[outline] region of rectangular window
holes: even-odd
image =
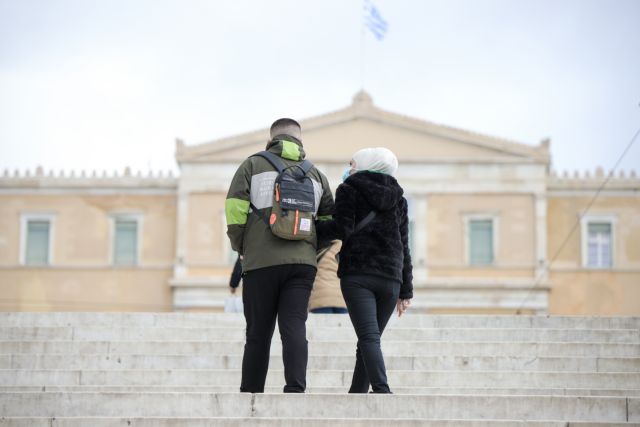
[[[612,266],[612,227],[610,222],[589,222],[587,225],[587,267],[600,268],[608,268]]]
[[[34,219],[30,220],[27,220],[25,261],[25,265],[49,265],[50,263],[49,255],[50,241],[50,234],[51,224],[49,220],[41,219]]]
[[[138,221],[134,219],[120,219],[116,218],[114,221],[115,227],[113,249],[114,247],[113,258],[114,265],[136,265],[138,261],[137,259],[138,247]]]
[[[470,219],[468,225],[469,252],[468,257],[470,265],[490,265],[494,263],[493,220],[491,219]]]

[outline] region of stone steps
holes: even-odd
[[[534,388],[498,388],[486,387],[482,388],[462,387],[424,387],[418,386],[410,387],[400,385],[393,388],[394,394],[443,395],[524,395],[543,396],[547,395],[554,396],[591,396],[640,397],[640,388],[630,389],[547,388],[538,387]],[[218,393],[231,393],[238,392],[238,384],[224,386],[206,385],[191,385],[187,386],[177,385],[73,385],[67,386],[59,385],[37,386],[0,386],[0,392],[129,392],[195,392]],[[331,386],[317,387],[311,386],[307,388],[307,393],[336,394],[343,394],[347,391],[347,387],[341,386]],[[282,392],[282,386],[266,386],[265,393],[278,393]]]
[[[301,426],[481,426],[515,426],[622,425],[640,424],[640,318],[628,317],[445,316],[409,315],[392,319],[382,341],[390,384],[395,395],[346,395],[355,361],[355,335],[347,315],[311,315],[307,324],[309,347],[308,394],[298,395],[282,394],[283,376],[279,336],[274,336],[266,394],[238,393],[245,327],[243,315],[179,313],[0,313],[0,427],[157,426],[161,427],[248,426],[278,427]]]
[[[488,387],[497,383],[504,387],[530,387],[607,388],[617,388],[632,389],[640,386],[640,373],[616,372],[593,373],[512,371],[452,371],[398,370],[388,370],[389,385],[419,386],[427,384],[436,387]],[[217,370],[176,369],[170,370],[128,370],[124,369],[110,370],[16,370],[0,370],[0,383],[6,386],[19,385],[151,385],[159,384],[168,385],[238,385],[240,381],[240,370],[225,369]],[[322,386],[347,387],[351,382],[352,370],[307,370],[307,382],[309,386]],[[284,377],[283,371],[278,369],[270,369],[267,378],[267,385],[276,386],[282,382]]]
[[[387,356],[384,361],[388,370],[420,370],[517,371],[610,372],[640,372],[640,357],[630,358],[600,357],[488,356]],[[129,369],[183,369],[187,367],[194,369],[240,369],[242,361],[241,355],[153,355],[137,354],[127,355],[83,354],[70,358],[68,354],[0,354],[0,369],[21,369],[44,370],[65,369],[88,370]],[[355,355],[309,355],[308,370],[346,370],[353,369],[355,362]],[[278,356],[272,356],[270,362],[272,368],[282,367],[282,359]]]
[[[322,427],[338,427],[347,425],[351,427],[387,427],[391,424],[389,419],[381,419],[361,418],[357,419],[333,418],[316,419],[304,418],[228,418],[224,417],[216,418],[199,418],[195,417],[183,418],[158,418],[148,417],[144,418],[96,417],[11,417],[9,418],[0,418],[0,427],[150,427]],[[567,427],[627,427],[640,426],[640,423],[618,423],[549,421],[481,420],[436,420],[414,419],[393,419],[392,424],[396,427]]]
[[[601,329],[597,330],[583,329],[531,328],[403,328],[395,327],[385,331],[384,338],[393,341],[441,341],[492,342],[575,342],[626,343],[640,341],[640,329]],[[125,327],[68,326],[64,327],[0,327],[0,340],[46,341],[90,341],[97,340],[120,341],[243,341],[245,333],[242,327],[226,327],[222,328],[200,327]],[[356,340],[353,328],[345,326],[339,327],[315,326],[307,328],[307,339],[320,342],[325,341]]]
[[[130,313],[108,312],[0,312],[0,324],[4,327],[43,327],[72,326],[141,327],[145,326],[168,327],[243,327],[245,322],[242,314],[219,313],[215,314],[195,313]],[[389,327],[395,326],[425,328],[472,328],[476,329],[497,328],[545,328],[568,329],[640,329],[640,317],[597,317],[575,316],[535,316],[483,315],[423,315],[409,312],[401,318],[392,317],[389,322]],[[324,314],[310,314],[307,326],[352,326],[347,315]]]
[[[351,395],[347,400],[343,395],[325,394],[263,394],[255,395],[244,393],[118,393],[101,392],[95,393],[78,393],[44,392],[22,393],[4,392],[0,400],[0,412],[6,417],[70,417],[81,413],[86,417],[117,417],[123,414],[135,414],[139,417],[206,417],[214,414],[218,417],[321,418],[368,418],[381,419],[464,420],[486,419],[505,420],[563,420],[613,422],[640,422],[640,399],[623,397],[529,396],[468,396],[376,395]]]
[[[597,343],[550,342],[546,343],[528,342],[476,342],[454,341],[391,341],[383,334],[382,345],[385,356],[444,356],[448,355],[483,356],[558,357],[598,357],[631,358],[640,357],[640,343]],[[242,356],[245,341],[143,341],[18,341],[0,341],[0,354],[40,354],[44,353],[77,355],[82,354],[106,354],[113,355],[136,354],[159,355],[219,355]],[[329,352],[333,355],[355,355],[355,340],[339,341],[309,341],[309,355],[324,355]],[[274,336],[270,352],[274,355],[282,354],[280,344]]]

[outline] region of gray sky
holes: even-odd
[[[0,0],[0,169],[92,169],[177,169],[173,156],[176,136],[192,144],[268,126],[277,116],[308,117],[345,107],[361,86],[360,61],[362,2],[339,0],[202,1],[190,0]],[[444,1],[374,0],[390,29],[381,43],[366,34],[365,88],[379,107],[418,118],[530,144],[550,136],[554,169],[593,169],[598,165],[610,168],[640,125],[640,0],[579,1],[557,0],[450,0]],[[622,162],[622,169],[640,169],[640,140]]]

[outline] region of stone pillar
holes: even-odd
[[[548,280],[548,272],[546,268],[548,263],[547,256],[547,198],[545,194],[535,194],[535,253],[536,257],[535,262],[535,276],[539,283],[546,283]]]
[[[188,226],[188,192],[179,185],[177,201],[176,228],[176,245],[174,265],[174,278],[178,278],[185,277],[187,272],[186,269],[187,244]]]
[[[412,259],[414,266],[418,273],[421,273],[417,276],[423,276],[425,280],[428,275],[427,265],[428,245],[428,216],[428,203],[426,195],[420,195],[415,198],[413,217],[414,225],[414,231],[415,235],[413,237],[415,244],[414,246],[415,254],[412,254]]]

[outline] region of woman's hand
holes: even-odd
[[[398,314],[399,318],[408,308],[411,304],[411,300],[409,299],[398,299],[396,307],[397,307]]]

